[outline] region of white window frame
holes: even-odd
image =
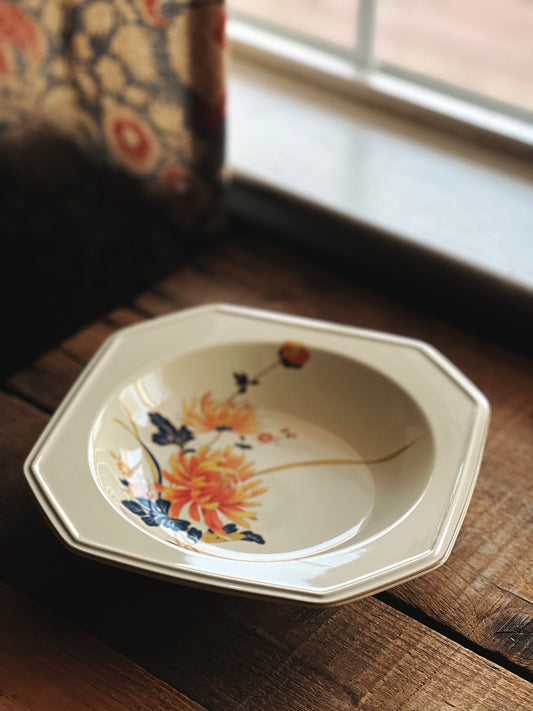
[[[382,257],[386,257],[388,246],[415,257],[419,255],[459,268],[460,278],[483,284],[507,304],[533,307],[533,124],[519,116],[508,115],[459,95],[451,96],[377,64],[370,45],[360,42],[357,50],[333,48],[325,42],[309,42],[267,23],[251,22],[230,14],[228,29],[229,40],[227,170],[233,181],[229,204],[234,213],[267,226],[298,243],[321,247],[350,259],[361,246],[361,233],[381,236]],[[375,19],[367,0],[362,0],[368,14],[358,19],[359,27],[369,26]],[[314,214],[330,222],[312,230]]]
[[[237,56],[292,75],[312,84],[317,84],[327,89],[443,128],[524,156],[533,155],[533,115],[526,111],[499,103],[460,88],[440,82],[392,64],[377,60],[373,50],[378,0],[361,0],[358,5],[357,36],[354,31],[354,49],[347,49],[313,38],[302,37],[291,31],[241,13],[230,11],[228,33],[233,53]]]

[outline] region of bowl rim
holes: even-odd
[[[62,541],[70,548],[86,556],[145,573],[188,584],[268,598],[274,597],[319,605],[336,604],[374,593],[426,573],[444,563],[451,551],[463,520],[476,482],[491,413],[486,398],[456,367],[434,348],[423,341],[375,331],[256,309],[225,304],[209,304],[178,312],[127,327],[110,336],[87,365],[53,416],[26,459],[23,472],[38,502]],[[108,525],[117,529],[111,542],[93,532],[85,519],[79,526],[68,499],[66,479],[61,487],[51,473],[53,467],[63,469],[75,466],[75,456],[61,447],[61,436],[73,431],[71,414],[84,412],[84,420],[102,409],[99,398],[90,408],[85,404],[100,380],[100,391],[115,380],[125,342],[138,340],[150,332],[168,335],[191,319],[207,320],[215,333],[214,345],[218,344],[216,332],[221,332],[219,320],[258,322],[264,327],[265,321],[281,335],[302,328],[318,342],[325,338],[369,345],[372,353],[393,348],[402,352],[402,363],[431,371],[442,392],[445,387],[456,394],[450,400],[463,402],[465,411],[460,427],[468,426],[454,460],[448,458],[447,465],[456,469],[450,474],[440,465],[430,478],[447,476],[450,492],[436,522],[425,520],[426,534],[424,542],[407,542],[395,564],[382,551],[385,536],[381,536],[381,546],[371,544],[362,556],[360,549],[319,554],[320,560],[296,560],[291,563],[301,571],[291,577],[280,563],[262,563],[278,570],[262,578],[252,576],[230,559],[232,567],[206,563],[212,556],[181,551],[154,540],[161,550],[142,541],[148,537],[125,519],[121,518],[100,492],[98,506]],[[377,369],[412,396],[412,389],[391,375],[387,365],[382,362]],[[325,569],[341,571],[344,567],[353,570],[331,577],[328,583],[317,583]],[[356,564],[373,555],[384,563],[378,570]],[[77,441],[86,443],[89,433],[83,423],[77,428]],[[136,375],[138,370],[123,374],[122,384]],[[410,520],[405,532],[396,530],[390,540],[400,533],[405,536],[414,522]],[[156,362],[145,356],[144,371]],[[418,400],[413,398],[427,418],[428,413]],[[159,362],[168,362],[173,356],[167,353]],[[81,474],[83,482],[88,478],[86,468]],[[446,447],[454,439],[448,435]],[[168,547],[172,555],[161,553]]]

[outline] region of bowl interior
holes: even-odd
[[[279,560],[311,555],[339,546],[360,544],[391,529],[418,504],[432,472],[434,449],[432,434],[424,413],[406,391],[384,374],[352,358],[297,343],[258,342],[221,345],[196,351],[163,362],[127,382],[110,395],[93,428],[89,447],[92,472],[104,496],[126,519],[163,542],[218,556],[267,560]]]

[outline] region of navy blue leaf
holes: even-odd
[[[155,501],[151,501],[145,498],[139,498],[138,501],[124,500],[122,502],[125,507],[130,511],[136,515],[141,516],[141,520],[147,525],[151,527],[162,526],[173,531],[185,531],[190,527],[190,522],[180,519],[169,518],[168,513],[171,504],[169,500],[159,499]]]
[[[167,500],[160,498],[162,499],[158,499],[155,503],[154,509],[165,516],[169,515],[168,514],[169,509],[171,505],[171,502]]]
[[[136,515],[144,515],[146,512],[144,508],[138,503],[134,501],[128,500],[123,500],[122,503],[129,511]]]
[[[259,534],[255,533],[251,531],[242,531],[243,539],[244,541],[253,542],[260,544],[264,544],[265,542],[264,538]]]
[[[243,449],[252,449],[252,446],[248,444],[240,443],[236,443],[235,446],[240,448]]]
[[[157,515],[159,513],[155,502],[146,498],[142,497],[138,497],[137,502],[142,506],[146,513]]]
[[[149,417],[152,423],[158,428],[158,432],[152,435],[152,440],[157,444],[161,445],[176,444],[181,447],[189,441],[195,438],[190,429],[183,425],[179,430],[167,419],[158,413],[149,413]]]
[[[127,479],[123,479],[119,481],[121,482],[120,483],[126,486],[128,486],[129,483]]]
[[[190,528],[188,532],[189,537],[193,538],[195,540],[200,540],[202,536],[202,532],[199,530],[195,528]]]
[[[249,379],[246,373],[233,373],[234,378],[237,386],[238,386],[238,393],[244,393],[247,391],[247,387],[249,382]]]
[[[194,435],[190,429],[184,425],[177,431],[177,439],[176,443],[181,447],[189,441],[194,439]]]
[[[162,521],[163,526],[171,530],[176,531],[185,531],[189,528],[190,524],[188,521],[179,519],[171,519],[167,518]]]
[[[231,523],[224,525],[222,529],[224,533],[229,534],[234,533],[238,530],[236,524],[232,523]]]

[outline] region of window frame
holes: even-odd
[[[354,48],[344,48],[325,41],[309,37],[237,11],[230,11],[228,34],[232,50],[238,57],[261,63],[272,69],[291,74],[302,80],[403,115],[524,157],[533,157],[533,114],[396,65],[377,59],[373,51],[377,14],[377,0],[363,0],[358,5],[357,29],[354,33]]]

